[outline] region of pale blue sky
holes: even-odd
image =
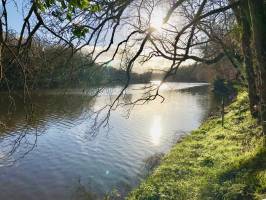
[[[27,2],[22,0],[15,0],[16,4],[16,5],[12,2],[14,1],[9,1],[8,5],[7,3],[8,14],[8,18],[9,28],[14,30],[19,31],[21,28],[23,22],[23,18],[22,7],[23,3]]]
[[[23,23],[23,19],[28,12],[27,6],[30,6],[30,0],[13,0],[15,1],[10,0],[7,6],[8,12],[8,17],[9,29],[12,29],[16,31],[16,32],[20,32]],[[162,68],[162,66],[167,66],[169,65],[169,61],[160,59],[156,59],[144,64],[150,67],[147,68]],[[126,30],[121,29],[120,32],[119,36],[121,36],[125,34],[124,31]],[[113,53],[112,49],[111,48],[110,52],[105,54],[104,57],[108,56]],[[156,16],[155,19],[154,24],[156,25],[159,23],[156,21],[161,19],[158,19],[159,14],[156,20]],[[141,71],[143,70],[143,66],[142,66],[136,71]],[[163,13],[160,13],[160,18],[163,18]],[[118,37],[120,42],[121,38],[119,37]],[[24,12],[26,13],[23,13],[23,9],[25,9]],[[116,60],[118,62],[120,60],[118,57],[118,61]],[[16,2],[14,5],[14,1]],[[115,41],[117,38],[116,36]],[[102,60],[107,60],[105,59],[104,59]]]

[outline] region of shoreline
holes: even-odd
[[[219,116],[211,116],[206,119],[199,128],[193,131],[189,134],[181,138],[164,157],[161,162],[143,182],[139,186],[129,193],[127,200],[143,200],[172,199],[174,200],[183,199],[261,199],[266,198],[266,152],[263,146],[263,137],[261,133],[261,127],[258,126],[255,119],[252,119],[248,108],[248,101],[247,92],[241,90],[236,99],[230,105],[226,107],[225,122],[224,129],[221,124],[221,120]]]

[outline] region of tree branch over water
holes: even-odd
[[[8,88],[8,81],[5,72],[13,64],[20,66],[24,79],[24,94],[30,99],[30,94],[27,85],[31,71],[24,65],[29,63],[38,37],[40,45],[45,40],[49,41],[50,46],[59,46],[67,50],[71,49],[71,53],[65,63],[71,65],[73,55],[80,53],[87,56],[88,63],[99,63],[97,68],[106,68],[116,60],[120,61],[120,68],[124,71],[123,84],[118,94],[111,100],[110,104],[104,106],[94,113],[94,131],[103,126],[107,126],[111,112],[119,106],[132,106],[146,103],[159,97],[164,100],[159,88],[172,76],[176,74],[179,68],[192,62],[211,64],[215,63],[227,57],[240,73],[241,60],[239,54],[240,50],[230,38],[239,18],[234,12],[241,7],[242,0],[234,1],[220,0],[216,1],[204,0],[180,0],[176,1],[160,0],[143,0],[109,1],[101,0],[89,1],[85,0],[75,1],[44,1],[40,0],[28,1],[28,6],[24,5],[25,14],[21,29],[11,36],[8,24],[8,15],[9,11],[6,6],[8,0],[2,0],[2,6],[0,26],[1,58],[7,50],[12,55],[7,63],[1,59],[1,82],[6,83]],[[130,84],[134,66],[139,65],[143,66],[154,58],[161,58],[167,60],[170,64],[161,70],[164,74],[161,83],[157,85],[148,84],[140,98],[131,101],[123,102],[123,98]],[[165,10],[162,19],[162,24],[153,23],[157,13],[158,8]],[[69,73],[69,80],[73,74],[73,65]],[[101,113],[105,113],[104,118]],[[97,91],[95,96],[99,95]]]

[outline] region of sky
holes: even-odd
[[[16,31],[19,31],[21,28],[23,21],[23,17],[22,8],[23,0],[15,0],[16,4],[16,6],[12,1],[8,1],[7,8],[9,12],[8,18],[9,24],[10,29],[12,29]]]
[[[15,30],[16,32],[20,32],[23,22],[23,9],[22,11],[23,5],[22,7],[23,4],[25,8],[25,3],[30,1],[20,0],[15,0],[16,4],[12,3],[14,1],[8,1],[9,3],[7,7],[9,12],[8,14],[9,28]],[[163,69],[170,66],[171,62],[167,60],[160,58],[155,58],[148,62],[143,65],[136,63],[133,69],[135,72],[139,72],[140,73],[148,71],[151,69]],[[165,14],[162,9],[159,8],[155,10],[155,11],[152,18],[151,25],[159,30],[162,26],[163,18]],[[111,48],[111,50],[102,56],[100,57],[98,61],[102,62],[107,60],[111,57],[113,53],[115,48]],[[115,67],[119,67],[121,57],[119,56],[110,64]],[[118,38],[120,38],[120,35],[126,35],[125,30],[121,29],[119,35],[118,33]],[[98,50],[103,48],[98,46]],[[87,47],[88,49],[91,47]]]

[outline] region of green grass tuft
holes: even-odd
[[[145,181],[137,188],[129,194],[127,200],[161,200],[165,199],[170,200],[178,200],[199,199],[206,200],[210,199],[221,200],[229,199],[236,200],[240,200],[261,199],[266,198],[266,151],[263,145],[263,138],[261,129],[250,115],[248,101],[247,92],[241,91],[234,103],[226,108],[225,123],[225,127],[221,127],[221,121],[219,117],[213,117],[206,121],[199,129],[194,131],[180,142],[176,144],[170,152],[163,159],[161,163]]]

